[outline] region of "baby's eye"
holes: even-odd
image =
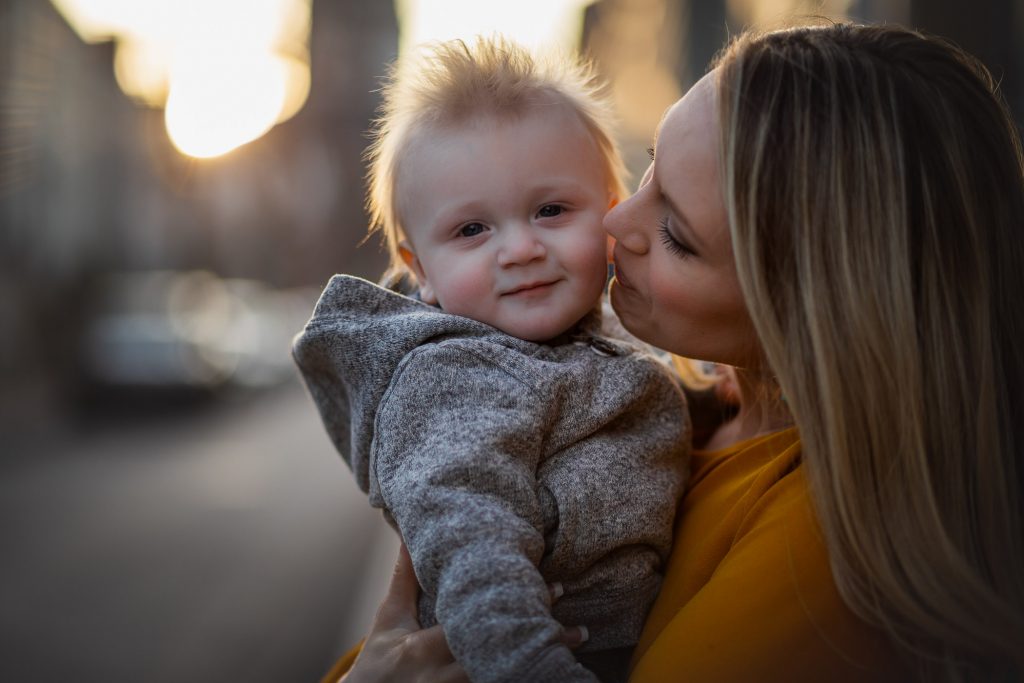
[[[560,205],[554,204],[549,204],[540,208],[537,215],[542,218],[556,217],[562,213],[564,209]]]
[[[459,229],[459,236],[464,237],[472,237],[481,233],[486,229],[484,225],[475,221],[474,223],[470,223],[463,226]]]

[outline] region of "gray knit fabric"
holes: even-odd
[[[556,638],[563,625],[586,625],[591,636],[584,651],[634,646],[657,590],[671,541],[675,508],[684,483],[689,436],[684,397],[672,373],[660,361],[627,342],[580,332],[556,344],[537,344],[511,337],[487,325],[447,313],[351,276],[335,276],[323,293],[312,318],[294,344],[294,355],[331,437],[373,505],[387,510],[408,546],[423,593],[419,612],[424,625],[440,622],[455,656],[475,683],[523,681],[595,681]],[[566,593],[552,608],[546,583],[562,582]]]

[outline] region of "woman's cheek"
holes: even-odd
[[[666,264],[656,260],[651,263],[650,285],[649,296],[654,307],[663,311],[675,314],[682,313],[691,308],[696,294],[686,284],[685,275],[677,268],[669,267],[673,264]]]

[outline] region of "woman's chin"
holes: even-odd
[[[644,341],[651,341],[644,335],[650,333],[643,324],[645,317],[639,314],[637,308],[638,303],[635,292],[614,278],[609,285],[609,301],[623,327],[631,334]]]

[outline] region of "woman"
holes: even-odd
[[[740,398],[739,412],[715,430],[696,457],[663,587],[633,658],[630,680],[1016,680],[1024,678],[1024,408],[1024,176],[1017,134],[988,74],[975,60],[942,41],[896,28],[837,25],[740,36],[720,57],[715,68],[670,110],[660,128],[651,166],[634,196],[611,211],[605,225],[616,241],[612,303],[626,327],[643,340],[679,355],[733,365]],[[436,630],[418,631],[414,618],[415,581],[404,559],[362,655],[347,680],[463,680]]]

